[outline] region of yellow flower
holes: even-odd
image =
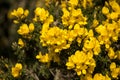
[[[12,13],[11,11],[11,15],[18,17],[20,17],[24,12],[23,8],[19,7],[18,9],[13,11]]]
[[[41,52],[38,53],[40,54],[36,56],[36,60],[37,59],[41,62],[45,63],[50,61],[49,56],[47,53],[44,55],[41,54]]]
[[[69,4],[72,6],[77,6],[78,4],[78,0],[69,0]]]
[[[43,8],[37,7],[34,12],[35,12],[35,18],[38,18],[38,20],[43,21],[45,21],[49,15],[49,12]]]
[[[23,24],[19,27],[21,28],[17,31],[19,33],[17,34],[23,35],[27,35],[29,33],[29,29],[27,24]]]
[[[51,14],[46,20],[45,23],[51,24],[54,20],[54,18]]]
[[[22,74],[20,73],[22,69],[22,64],[21,63],[17,63],[14,68],[13,66],[12,69],[12,73],[13,77],[18,77]]]
[[[100,73],[96,73],[94,76],[93,80],[111,80],[111,79],[108,75],[104,76]]]
[[[100,43],[99,42],[95,37],[90,37],[90,39],[89,40],[85,40],[83,48],[83,51],[88,51],[93,50],[95,55],[98,55],[99,54],[101,50],[100,47]],[[92,31],[91,33],[91,36],[93,35]],[[89,35],[90,35],[90,34],[89,33]]]
[[[34,31],[34,25],[35,24],[31,23],[29,25],[29,31],[32,32]]]
[[[83,4],[82,4],[85,9],[86,9],[87,0],[83,0]]]
[[[109,48],[108,55],[110,58],[110,59],[114,59],[117,58],[117,57],[113,49],[114,48]]]
[[[110,1],[109,2],[109,3],[114,11],[117,12],[119,12],[120,11],[120,7],[118,3],[117,4],[116,0],[112,0]]]
[[[70,12],[73,12],[70,14],[74,17],[81,16],[82,14],[82,13],[81,9],[74,9]]]
[[[93,22],[92,27],[97,27],[97,26],[99,23],[97,19],[94,19]]]
[[[73,8],[68,10],[67,8],[64,8],[62,9],[63,13],[62,20],[63,26],[64,24],[66,28],[66,26],[70,28],[68,29],[72,29],[75,23],[81,25],[85,25],[88,23],[86,22],[87,18],[85,17],[84,17],[80,8],[78,9]],[[75,1],[76,0],[74,0],[74,1]]]
[[[25,10],[21,7],[17,8],[19,9],[13,11],[12,13],[11,11],[11,15],[18,18],[19,19],[20,18],[21,19],[27,17],[29,13],[29,11],[27,10],[23,11]]]
[[[91,57],[89,53],[89,55],[85,53],[82,51],[77,50],[73,56],[72,54],[69,58],[67,64],[66,62],[67,69],[74,69],[79,77],[82,73],[83,74],[92,73],[94,71],[95,65],[96,67],[95,61],[92,57],[92,55]]]
[[[119,71],[120,73],[120,68],[117,68],[113,70],[111,74],[113,78],[117,78],[118,80]]]
[[[114,63],[113,61],[110,65],[110,69],[112,77],[114,78],[118,78],[119,72],[120,72],[120,68],[117,68],[115,61]]]
[[[22,9],[21,7],[17,9],[17,13],[19,16],[24,13],[23,7]]]
[[[108,8],[104,6],[102,9],[102,13],[106,15],[107,14],[109,13],[109,9]]]
[[[107,36],[108,34],[106,28],[107,27],[103,25],[99,25],[96,29],[96,31],[102,35],[103,36]]]
[[[19,44],[21,48],[24,47],[24,43],[21,38],[18,40],[18,46]]]
[[[24,12],[25,17],[27,17],[29,13],[28,9],[27,11],[26,9]]]
[[[66,65],[67,67],[68,65],[67,69],[73,69],[75,67],[74,63],[70,62],[67,62]]]
[[[118,13],[114,12],[113,11],[110,15],[111,19],[117,19],[119,15]]]
[[[110,65],[110,69],[111,71],[116,68],[116,63],[114,62],[113,61]]]

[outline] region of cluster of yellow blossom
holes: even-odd
[[[47,53],[44,55],[41,54],[41,52],[38,53],[40,54],[36,56],[36,60],[37,59],[41,62],[45,63],[50,61],[49,58],[48,54]]]
[[[94,37],[93,30],[89,30],[88,35],[88,39],[85,39],[84,42],[83,51],[88,52],[93,52],[94,55],[98,55],[100,53],[101,49],[100,46],[101,48],[99,41]]]
[[[28,10],[25,10],[21,7],[17,8],[19,9],[13,11],[12,13],[11,11],[11,16],[18,18],[15,20],[14,19],[14,23],[19,23],[19,20],[23,19],[28,16],[29,12]]]
[[[93,55],[92,54],[88,52],[89,53],[85,53],[82,51],[77,50],[73,56],[72,54],[69,58],[67,64],[66,62],[67,69],[74,69],[77,73],[77,75],[85,74],[84,75],[88,73],[93,74],[91,73],[95,70],[94,69],[96,66],[95,60],[93,59]]]
[[[69,43],[68,45],[66,41],[67,37],[67,30],[63,30],[58,27],[54,26],[56,27],[49,28],[49,29],[46,33],[46,35],[42,35],[40,36],[41,42],[42,42],[44,46],[53,46],[51,48],[53,49],[54,47],[55,51],[55,52],[59,52],[60,50],[69,48],[70,47]]]
[[[50,19],[54,17],[51,15],[49,15],[49,12],[43,8],[37,7],[34,12],[35,12],[35,16],[33,20],[36,21],[40,21],[45,22],[51,24],[49,23],[53,22],[53,19]],[[50,20],[51,20],[51,21],[50,22]]]
[[[41,52],[40,51],[38,55],[36,55],[36,59],[40,60],[39,61],[39,62],[46,63],[51,61],[52,60],[55,62],[59,62],[60,61],[59,57],[57,53],[53,52],[49,53],[51,52],[47,53],[46,52],[43,56]]]
[[[70,46],[73,40],[74,41],[77,37],[77,42],[80,44],[82,40],[87,34],[86,35],[87,31],[85,28],[81,27],[80,26],[79,24],[75,24],[74,27],[74,29],[73,30],[61,29],[60,28],[56,26],[48,28],[48,30],[44,31],[40,37],[40,42],[41,42],[43,46],[49,46],[50,48],[51,49],[55,52],[59,52],[64,49],[68,49]],[[98,47],[97,45],[96,47]]]
[[[105,45],[106,50],[108,53],[109,58],[111,59],[115,59],[119,57],[118,51],[114,51],[114,48],[111,47],[111,45],[113,42],[117,42],[118,38],[120,35],[119,36],[120,32],[120,18],[119,20],[120,16],[119,18],[120,12],[119,14],[120,7],[118,3],[117,4],[116,0],[110,0],[109,2],[105,2],[105,6],[102,8],[102,12],[106,17],[107,19],[106,20],[102,22],[103,23],[99,25],[95,28],[96,32],[100,35],[98,36],[97,37],[97,38],[99,41],[101,45]],[[110,11],[109,9],[111,6],[112,10]]]
[[[109,3],[107,1],[106,4],[103,8],[102,11],[103,14],[107,16],[108,20],[109,19],[117,20],[120,14],[119,10],[120,12],[120,7],[118,3],[117,4],[116,0],[110,0]],[[109,5],[112,9],[112,11],[109,10]]]
[[[78,5],[78,0],[69,0],[69,2],[67,3],[71,4],[69,5],[73,7]]]
[[[62,18],[62,21],[63,25],[68,27],[68,29],[72,29],[75,23],[80,25],[81,26],[87,24],[86,19],[87,21],[87,18],[83,16],[82,12],[80,8],[76,9],[71,7],[70,6],[68,10],[66,7],[62,7],[63,15],[61,18]]]
[[[96,32],[100,34],[98,37],[98,39],[100,42],[100,44],[105,44],[106,48],[109,48],[111,43],[111,39],[114,43],[115,42],[119,39],[118,38],[120,31],[119,23],[118,23],[114,21],[111,22],[113,23],[108,23],[107,21],[102,25],[98,25],[100,26],[96,27]]]
[[[29,26],[26,24],[22,24],[18,30],[18,32],[17,30],[18,34],[23,35],[28,35],[29,33],[34,31],[34,24],[32,23],[30,23]]]
[[[16,63],[15,67],[12,67],[12,73],[13,77],[19,77],[21,75],[22,65],[21,63]]]
[[[93,80],[111,80],[111,78],[107,75],[104,76],[100,73],[96,73],[93,78]]]
[[[58,0],[53,0],[51,1],[60,2],[61,6],[60,6],[63,13],[60,19],[60,20],[62,24],[62,28],[59,27],[59,25],[54,24],[54,16],[49,13],[49,11],[44,8],[38,7],[34,10],[35,15],[33,19],[33,21],[42,23],[42,28],[40,32],[40,43],[44,46],[48,48],[48,53],[42,54],[40,51],[39,53],[36,57],[40,62],[47,63],[51,61],[52,60],[55,62],[60,62],[60,58],[59,56],[61,51],[70,48],[73,41],[77,42],[77,47],[79,48],[74,50],[77,50],[69,56],[66,57],[68,57],[68,61],[66,63],[67,69],[73,69],[77,74],[77,75],[81,77],[80,79],[83,80],[111,80],[111,78],[113,78],[117,79],[120,74],[120,68],[116,63],[111,61],[111,60],[118,59],[120,60],[120,52],[119,50],[115,51],[116,50],[112,47],[112,43],[117,42],[119,37],[120,37],[120,7],[116,0],[112,0],[106,1],[104,6],[101,11],[104,16],[106,20],[100,22],[98,21],[100,20],[95,17],[93,21],[92,28],[90,25],[89,29],[85,26],[89,26],[89,20],[87,23],[87,18],[82,12],[82,8],[81,10],[80,5],[81,3],[85,11],[89,3],[89,7],[90,6],[94,5],[92,3],[93,0],[61,0],[61,2]],[[94,58],[99,56],[103,58],[105,58],[101,55],[99,55],[102,50],[101,49],[105,44],[105,50],[107,53],[107,58],[112,62],[110,65],[110,74],[106,73],[106,76],[101,73],[94,73],[94,70],[97,64]],[[21,35],[24,36],[28,35],[34,31],[34,25],[33,23],[27,24],[23,23],[20,27],[17,32]],[[19,9],[13,11],[11,14],[16,17],[18,18],[16,22],[16,24],[19,19],[22,19],[28,16],[29,11],[27,10],[24,11],[23,8],[17,8]],[[22,64],[18,63],[12,69],[12,74],[14,77],[18,77],[22,68]],[[25,46],[25,45],[24,41],[20,38],[19,37],[18,44],[21,48]],[[44,0],[48,3],[50,0]]]
[[[111,80],[111,78],[106,74],[104,77],[101,73],[97,73],[93,76],[93,78],[91,74],[86,74],[86,75],[81,77],[80,80]]]
[[[110,65],[111,77],[112,75],[112,77],[117,79],[118,77],[119,74],[120,76],[120,65],[118,68],[115,62],[112,62]]]
[[[78,0],[76,0],[75,5],[73,2],[72,4],[72,0],[70,1],[68,2],[70,3],[72,7],[69,8],[69,12],[67,9],[64,5],[64,3],[62,4],[62,8],[63,14],[62,19],[63,25],[68,26],[68,27],[70,30],[65,29],[61,29],[57,26],[54,26],[49,28],[49,24],[51,23],[48,23],[50,19],[47,21],[45,20],[43,24],[41,33],[42,35],[40,37],[40,42],[41,42],[43,46],[48,46],[53,50],[55,51],[53,52],[59,52],[63,49],[67,49],[71,46],[70,45],[74,39],[78,36],[80,37],[77,38],[77,42],[81,43],[82,38],[81,37],[85,32],[85,28],[81,25],[83,25],[87,24],[86,20],[88,19],[84,17],[81,11],[81,9],[76,9],[72,6],[76,6],[77,4],[76,2],[78,2]],[[52,19],[51,21],[53,21]]]

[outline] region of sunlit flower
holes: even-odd
[[[38,53],[40,54],[36,56],[36,60],[37,59],[41,62],[45,63],[50,61],[49,56],[47,53],[44,55],[41,54],[41,52]]]
[[[17,31],[19,33],[17,34],[23,35],[27,35],[29,33],[29,29],[27,24],[23,24],[19,27],[21,28]]]
[[[30,32],[34,31],[34,25],[35,24],[31,23],[29,25],[29,30]]]
[[[80,50],[76,51],[74,55],[72,55],[68,58],[68,62],[66,63],[67,69],[74,69],[79,77],[81,74],[85,74],[84,75],[88,73],[92,73],[94,71],[94,67],[96,66],[94,59],[92,58],[93,57],[87,54],[82,51],[78,51]]]
[[[112,77],[117,79],[120,71],[120,70],[119,66],[118,68],[115,62],[112,62],[110,65],[110,69]]]
[[[22,65],[21,63],[16,63],[15,67],[12,67],[12,73],[13,77],[19,77],[21,75]]]
[[[104,6],[102,9],[102,13],[106,15],[107,14],[109,13],[109,9],[108,8]]]

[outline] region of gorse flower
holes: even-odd
[[[21,63],[16,63],[15,67],[12,67],[12,73],[13,77],[19,77],[21,75],[22,65]]]
[[[93,80],[111,80],[109,76],[108,75],[104,76],[100,73],[96,73],[94,76]]]
[[[34,24],[32,23],[30,23],[29,26],[26,24],[22,24],[20,27],[20,29],[18,29],[17,33],[18,31],[18,34],[23,35],[28,35],[29,33],[34,31]]]
[[[29,25],[29,31],[32,32],[34,31],[34,25],[35,24],[31,23]]]
[[[11,13],[12,16],[17,18],[18,19],[14,20],[14,23],[19,23],[19,20],[22,19],[26,18],[28,16],[29,12],[28,10],[25,10],[21,7],[20,7],[16,10],[15,10],[12,12]]]
[[[18,38],[16,53],[18,53],[18,57],[20,58],[25,56],[26,59],[20,59],[20,61],[25,61],[26,66],[29,68],[29,65],[27,66],[27,59],[29,63],[29,60],[34,60],[34,58],[38,60],[39,61],[35,62],[35,66],[31,67],[30,68],[31,69],[33,68],[32,72],[39,77],[47,76],[45,79],[48,79],[47,71],[54,76],[60,77],[68,79],[76,79],[80,78],[80,80],[106,80],[119,79],[120,75],[120,66],[119,62],[120,58],[119,41],[120,35],[120,8],[119,1],[115,0],[111,0],[101,1],[101,3],[97,3],[101,0],[46,0],[42,0],[44,4],[40,7],[35,8],[34,13],[32,20],[27,20],[27,18],[29,11],[22,8],[19,8],[11,13],[13,16],[17,18],[14,22],[19,23],[20,23],[20,25],[17,31],[20,36],[19,40]],[[12,69],[12,73],[13,77],[18,77],[21,75],[22,65],[23,64],[17,63],[14,68],[13,66]],[[39,70],[38,75],[36,72],[39,68],[40,72]],[[56,68],[55,75],[55,76],[53,71],[51,70],[55,70]],[[34,64],[34,61],[30,64],[30,66]],[[49,66],[45,67],[46,64],[49,64]],[[27,75],[23,73],[23,77]],[[60,72],[56,70],[59,68]],[[64,75],[64,71],[66,71],[65,73]],[[23,56],[20,55],[22,54]]]
[[[23,35],[27,35],[29,33],[29,29],[27,24],[23,24],[19,27],[21,28],[17,31],[19,33],[17,34]]]
[[[37,20],[40,21],[45,21],[49,15],[49,12],[43,8],[37,7],[34,12],[35,12],[35,16],[34,20],[37,21]]]
[[[90,37],[90,40],[85,40],[84,44],[83,51],[87,52],[88,51],[93,51],[94,54],[97,55],[100,53],[101,49],[100,50],[100,45],[99,41],[95,38],[94,37]]]
[[[78,0],[69,0],[69,4],[74,7],[75,6],[79,5],[78,4]]]
[[[102,13],[106,15],[109,13],[109,9],[108,8],[104,6],[102,9]]]
[[[41,62],[45,63],[50,61],[49,56],[48,54],[42,55],[40,51],[39,53],[40,54],[36,56],[36,60],[37,59]]]
[[[117,79],[119,74],[120,74],[120,67],[117,67],[115,62],[112,62],[110,65],[110,69],[112,77]]]
[[[72,29],[73,25],[76,23],[80,25],[84,25],[88,23],[86,22],[87,18],[83,16],[82,11],[81,13],[81,9],[77,9],[71,8],[73,9],[68,10],[65,8],[63,8],[62,11],[63,11],[62,22],[65,27],[66,27],[66,26],[70,28],[68,29]]]
[[[85,53],[82,51],[76,51],[75,54],[70,56],[67,63],[66,62],[67,69],[74,69],[77,73],[77,75],[81,75],[84,74],[84,75],[88,73],[92,74],[93,70],[94,72],[95,65],[96,67],[95,60],[94,61],[93,57],[91,53]]]

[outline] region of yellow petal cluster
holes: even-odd
[[[120,67],[117,67],[116,63],[114,62],[113,61],[110,65],[110,69],[112,77],[116,79],[118,79],[118,75],[120,75]]]
[[[72,29],[74,24],[76,23],[80,25],[84,25],[88,23],[86,22],[87,18],[83,16],[82,12],[80,8],[77,9],[71,8],[68,10],[67,8],[63,7],[62,9],[63,13],[62,17],[60,18],[62,18],[62,22],[64,26],[66,26],[70,29]]]
[[[17,19],[13,21],[16,23],[19,23],[19,20],[23,19],[28,16],[29,12],[28,10],[25,10],[21,7],[20,6],[17,10],[13,10],[13,12],[11,12],[11,16],[18,18]]]
[[[111,0],[105,3],[107,4],[102,8],[102,13],[107,16],[108,20],[109,19],[115,20],[119,18],[120,12],[119,13],[120,9],[120,5],[115,1],[117,0]],[[108,11],[110,10],[106,7],[110,7],[112,8],[111,12]],[[108,5],[109,3],[109,6]]]
[[[108,50],[108,55],[110,58],[111,59],[116,59],[117,57],[116,53],[113,49],[113,48],[110,47]]]
[[[102,9],[102,13],[106,15],[109,13],[109,9],[108,8],[104,6]]]
[[[80,80],[111,80],[111,79],[107,74],[105,75],[100,74],[102,73],[97,73],[93,76],[93,78],[91,74],[86,74],[85,76],[81,76]]]
[[[67,69],[74,69],[77,73],[77,75],[85,74],[84,75],[88,73],[92,74],[92,72],[93,72],[96,65],[95,60],[94,60],[92,55],[89,53],[88,54],[83,52],[84,51],[79,51],[79,50],[75,52],[75,54],[70,56],[67,63],[66,62]]]
[[[21,75],[22,65],[21,63],[16,63],[15,67],[12,67],[12,76],[15,77],[19,77]]]
[[[111,43],[110,39],[111,40],[114,42],[115,42],[119,39],[118,38],[120,31],[119,23],[114,21],[111,22],[113,23],[109,23],[106,21],[102,24],[104,25],[99,25],[99,26],[95,28],[97,29],[95,29],[97,33],[101,34],[97,37],[100,42],[100,44],[105,44],[106,48],[109,48]]]
[[[50,48],[51,49],[55,51],[55,52],[59,52],[64,49],[68,49],[70,46],[73,40],[74,41],[77,37],[77,42],[80,44],[82,40],[82,38],[83,38],[85,34],[84,35],[85,31],[86,33],[85,28],[80,27],[80,25],[79,24],[75,24],[74,29],[73,30],[61,29],[60,28],[56,26],[52,27],[49,27],[49,24],[45,24],[47,23],[43,24],[43,27],[41,32],[40,41],[41,42],[43,46],[49,46]]]
[[[41,62],[45,63],[50,61],[49,55],[47,53],[44,55],[40,54],[42,53],[40,51],[39,53],[36,57],[36,59],[37,59]]]
[[[111,80],[111,78],[107,75],[104,76],[100,73],[96,73],[93,78],[93,80]]]
[[[68,44],[66,40],[69,39],[67,35],[67,30],[63,30],[56,26],[55,26],[51,28],[50,28],[45,32],[47,33],[42,33],[42,35],[40,37],[41,42],[43,45],[44,46],[48,46],[48,45],[53,47],[50,48],[54,49],[55,52],[59,52],[60,50],[69,48],[70,47],[69,42]]]
[[[78,5],[78,1],[80,0],[69,0],[69,4],[72,6],[77,6]]]
[[[34,31],[34,24],[32,23],[30,23],[29,26],[26,24],[22,24],[18,30],[18,32],[17,30],[18,34],[23,35],[28,35],[29,33]]]
[[[86,51],[91,51],[96,55],[98,55],[99,54],[101,50],[99,41],[94,37],[90,37],[89,39],[85,40],[83,48],[83,51],[88,52]]]
[[[40,21],[44,22],[48,17],[49,16],[49,12],[43,8],[37,7],[34,12],[35,12],[35,16],[34,21]]]

